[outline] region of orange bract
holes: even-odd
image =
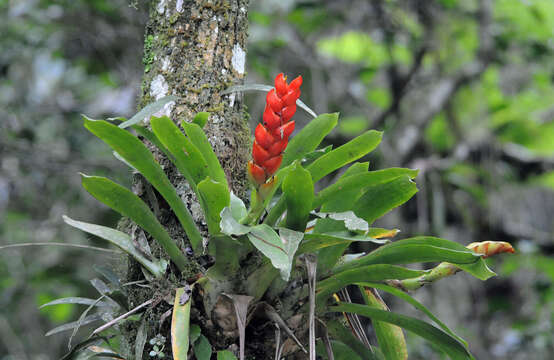
[[[266,105],[263,116],[263,124],[258,124],[255,130],[255,139],[252,152],[253,160],[248,163],[248,171],[251,181],[258,186],[265,183],[280,167],[282,160],[282,154],[288,143],[288,139],[294,130],[295,124],[291,119],[296,111],[296,101],[300,95],[300,87],[302,83],[302,77],[298,76],[288,85],[285,77],[281,72],[275,79],[275,88],[268,92],[266,99]]]

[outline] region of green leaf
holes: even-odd
[[[193,119],[192,122],[196,124],[201,128],[203,128],[207,122],[209,118],[210,114],[209,112],[200,112],[196,114]]]
[[[300,131],[291,139],[283,155],[282,167],[285,167],[291,164],[294,160],[301,159],[307,154],[315,150],[328,133],[337,125],[338,119],[338,113],[334,113],[332,114],[323,114],[312,120]]]
[[[199,150],[181,131],[167,116],[158,118],[153,116],[150,123],[153,131],[156,136],[171,153],[173,161],[180,172],[184,175],[195,191],[197,184],[208,176],[207,165],[206,161]]]
[[[117,152],[143,175],[165,199],[179,220],[189,239],[194,249],[200,249],[202,242],[202,238],[185,204],[178,196],[175,189],[149,150],[145,147],[143,143],[130,133],[111,124],[105,121],[97,121],[85,119],[85,127],[106,143]]]
[[[408,359],[408,355],[405,337],[400,327],[384,322],[372,320],[373,329],[378,341],[379,347],[387,360],[404,360]],[[375,294],[369,289],[359,286],[362,297],[366,305],[380,310],[389,311],[388,307],[375,291]]]
[[[194,356],[195,354],[197,360],[210,360],[212,352],[212,348],[211,345],[208,340],[204,335],[200,335],[200,336],[197,341],[193,344],[194,350]],[[186,359],[186,356],[185,358],[182,359]]]
[[[306,167],[312,163],[320,157],[328,153],[332,150],[333,146],[334,145],[329,145],[324,148],[315,150],[307,154],[302,158],[301,163],[303,167]]]
[[[336,182],[322,190],[318,193],[313,203],[313,209],[317,208],[325,204],[326,208],[321,211],[332,211],[337,212],[351,210],[354,202],[362,195],[364,191],[371,187],[392,181],[402,176],[406,175],[413,179],[418,174],[418,170],[407,169],[403,168],[391,168],[387,169],[369,172],[365,171],[356,173],[351,175],[346,173]],[[349,170],[357,164],[356,162]]]
[[[177,288],[174,300],[171,328],[171,336],[172,352],[174,360],[187,360],[188,358],[189,343],[190,317],[191,304],[192,302],[190,298],[183,300],[188,300],[183,304],[181,300],[184,294],[185,288]]]
[[[280,270],[282,278],[286,281],[289,279],[293,258],[299,243],[302,239],[301,233],[286,229],[280,229],[281,238],[271,227],[265,224],[261,224],[251,228],[251,230],[247,235],[251,243],[268,258],[270,259],[274,267]]]
[[[158,261],[154,262],[149,260],[140,252],[136,249],[130,236],[120,231],[110,228],[98,225],[74,220],[64,215],[63,220],[69,225],[99,237],[108,241],[114,245],[120,248],[132,257],[149,271],[157,278],[161,277],[165,272],[165,268],[164,264]]]
[[[298,231],[305,231],[314,196],[314,188],[310,173],[297,163],[296,162],[288,173],[282,184],[283,195],[287,206],[286,226],[291,229]]]
[[[240,221],[241,220],[247,216],[247,210],[245,205],[243,201],[232,192],[230,194],[230,203],[229,207],[231,212],[231,214],[236,221]]]
[[[221,233],[220,226],[220,220],[221,222],[220,214],[225,207],[229,206],[230,200],[230,194],[226,185],[219,182],[214,181],[209,176],[198,184],[198,191],[202,200],[202,202],[205,206],[205,216],[209,231],[211,235],[216,235]]]
[[[298,254],[309,252],[313,252],[322,249],[339,245],[349,245],[353,242],[371,242],[377,244],[383,244],[389,241],[385,240],[380,240],[364,235],[353,235],[353,236],[340,233],[341,234],[331,234],[327,233],[323,234],[315,233],[304,234],[304,238],[298,250]]]
[[[237,360],[236,356],[230,351],[228,350],[217,351],[217,360]]]
[[[136,131],[138,135],[142,136],[152,143],[167,156],[170,160],[174,162],[175,160],[172,155],[169,151],[152,131],[145,127],[137,125],[132,125],[132,129]]]
[[[407,201],[417,192],[417,188],[414,182],[407,176],[402,176],[394,180],[368,188],[366,192],[357,200],[352,209],[358,216],[364,219],[370,224],[383,215],[392,209],[399,206]]]
[[[201,334],[201,330],[199,326],[195,324],[191,325],[190,324],[189,336],[190,340],[190,344],[191,344],[195,343],[200,336]]]
[[[335,273],[360,266],[364,266],[374,264],[405,264],[419,262],[436,262],[445,261],[457,264],[468,264],[473,263],[479,260],[480,255],[474,253],[470,250],[457,243],[444,239],[428,237],[417,237],[415,238],[400,240],[387,244],[373,251],[365,256],[346,264],[337,266],[333,271]]]
[[[200,126],[194,123],[181,122],[181,125],[184,129],[186,134],[192,143],[196,146],[203,156],[206,161],[208,168],[208,173],[212,179],[223,184],[228,188],[226,176],[220,164],[218,159],[213,150],[211,144],[210,144],[206,135]]]
[[[346,312],[353,313],[370,318],[374,320],[387,322],[401,327],[416,334],[429,341],[446,353],[450,358],[455,360],[470,359],[474,359],[465,346],[456,339],[445,332],[427,323],[417,319],[388,311],[374,309],[364,305],[348,303],[342,303],[328,308],[328,312]]]
[[[220,216],[221,218],[220,227],[222,232],[227,235],[231,235],[238,236],[247,234],[251,229],[249,226],[243,225],[239,223],[233,215],[232,211],[229,207],[225,207],[221,212]]]
[[[342,244],[320,250],[318,254],[318,265],[320,273],[325,273],[334,266],[350,244],[350,243],[343,242]],[[338,221],[331,219],[319,219],[316,224],[315,231],[321,233],[325,232],[346,230],[345,223],[344,221],[341,225]],[[354,163],[342,174],[338,181],[354,175],[366,173],[369,167],[369,162],[364,162],[360,163]],[[347,201],[351,202],[359,196],[359,189],[348,189],[343,192],[341,190],[341,196],[336,201]],[[328,201],[327,203],[321,206],[321,211],[333,211],[334,207],[334,201]],[[316,206],[312,204],[313,209],[320,206]],[[339,226],[341,228],[332,229]]]
[[[330,336],[340,341],[345,344],[364,360],[378,360],[379,358],[376,354],[361,343],[352,333],[352,331],[344,326],[339,322],[335,320],[328,321],[326,324]]]
[[[340,168],[345,165],[360,158],[375,149],[381,141],[382,136],[382,132],[370,130],[328,153],[319,158],[306,168],[310,171],[314,183],[333,171]]]
[[[384,264],[379,264],[377,265],[370,265],[348,270],[333,274],[332,276],[320,281],[318,284],[318,290],[317,297],[319,306],[324,302],[325,302],[328,296],[346,286],[356,283],[366,281],[378,281],[398,279],[400,280],[418,277],[426,272],[425,271],[419,270],[412,270],[397,266]]]
[[[377,283],[365,282],[361,282],[356,285],[366,286],[374,288],[385,291],[405,301],[413,306],[425,314],[443,330],[459,341],[467,347],[467,342],[457,335],[441,321],[422,304],[405,292],[391,286],[383,284]]]
[[[153,103],[149,104],[128,120],[120,124],[119,127],[123,129],[132,125],[134,125],[150,117],[154,114],[161,110],[167,103],[178,100],[178,97],[174,96],[167,96],[162,98],[161,98]]]
[[[188,261],[150,210],[148,206],[137,196],[127,189],[103,177],[87,176],[82,173],[82,183],[84,188],[93,196],[97,199],[121,214],[128,217],[152,235],[166,251],[173,262],[177,265],[180,270],[185,270]]]

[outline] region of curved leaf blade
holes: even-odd
[[[186,258],[144,202],[129,190],[117,184],[106,178],[93,176],[87,176],[82,173],[82,185],[90,194],[100,201],[121,214],[128,217],[135,222],[154,237],[166,251],[172,260],[181,270],[185,269],[188,262]]]
[[[205,207],[205,216],[209,231],[211,235],[216,235],[221,233],[220,224],[221,219],[220,214],[224,208],[229,206],[230,202],[230,194],[226,185],[213,180],[209,176],[198,184],[198,192]]]
[[[370,130],[357,137],[345,144],[322,156],[316,160],[306,169],[310,171],[314,183],[333,171],[347,164],[360,158],[375,149],[381,141],[382,136],[382,132]]]
[[[429,341],[434,344],[447,354],[451,359],[458,360],[474,359],[465,346],[456,339],[445,332],[423,321],[407,316],[387,311],[375,309],[364,305],[348,303],[342,303],[338,305],[329,307],[327,312],[346,312],[353,313],[370,318],[374,320],[387,322],[401,327]]]
[[[185,288],[177,288],[173,308],[171,328],[171,341],[173,358],[176,360],[188,360],[188,352],[190,344],[189,341],[190,319],[191,301],[190,297],[183,302],[183,295],[188,296],[185,293]]]
[[[282,187],[283,193],[287,207],[287,213],[286,222],[287,228],[298,231],[305,231],[314,196],[314,186],[309,172],[296,162],[283,181]]]
[[[102,140],[117,152],[143,175],[166,200],[182,225],[194,249],[199,249],[202,244],[202,237],[193,220],[191,215],[183,201],[178,196],[175,189],[151,153],[140,140],[127,131],[124,130],[105,121],[98,121],[85,119],[85,127]]]
[[[108,241],[121,249],[131,256],[149,271],[156,277],[162,277],[166,270],[158,263],[152,262],[139,252],[135,247],[130,236],[118,230],[94,224],[74,220],[64,215],[63,218],[64,222],[69,225],[91,234],[99,237]]]
[[[322,114],[312,120],[300,131],[291,139],[283,155],[282,168],[286,167],[296,160],[301,159],[307,154],[315,150],[328,133],[338,124],[338,113],[333,113],[331,114]]]
[[[204,158],[208,168],[208,173],[212,179],[223,184],[228,188],[226,176],[220,164],[218,159],[213,150],[211,145],[208,140],[207,136],[199,125],[195,123],[189,123],[183,121],[181,125],[190,141],[196,146]]]
[[[356,285],[369,287],[385,291],[405,301],[413,306],[422,312],[434,322],[443,330],[459,341],[467,347],[468,345],[466,341],[462,338],[456,334],[445,324],[439,319],[429,310],[422,304],[405,292],[402,291],[391,286],[379,283],[365,282],[361,282]]]

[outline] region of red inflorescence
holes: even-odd
[[[288,139],[294,130],[295,122],[290,120],[296,111],[296,101],[300,95],[300,87],[302,83],[302,77],[298,76],[288,85],[285,77],[281,72],[275,79],[275,88],[268,92],[266,99],[266,105],[263,117],[263,126],[260,122],[255,130],[255,139],[252,152],[253,160],[248,162],[248,172],[251,179],[258,186],[265,183],[280,167],[282,159],[282,154],[288,143]]]

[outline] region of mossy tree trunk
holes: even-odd
[[[220,95],[221,91],[234,84],[242,83],[245,75],[248,0],[155,0],[150,2],[150,17],[146,30],[143,62],[145,66],[141,98],[139,104],[140,108],[167,95],[175,95],[180,99],[166,105],[159,115],[167,115],[177,124],[183,121],[190,121],[197,112],[206,111],[212,113],[204,129],[223,167],[232,191],[244,200],[247,191],[246,164],[249,158],[250,134],[242,102],[238,94]],[[171,317],[167,316],[171,307],[168,302],[174,294],[174,288],[182,286],[204,270],[213,259],[204,254],[190,254],[191,267],[189,272],[181,274],[172,267],[165,279],[153,284],[151,288],[133,288],[129,294],[130,308],[153,298],[155,306],[148,309],[144,316],[148,341],[159,334],[167,338],[164,352],[167,360],[171,348],[169,332]],[[189,244],[179,224],[158,194],[136,173],[133,186],[135,192],[150,204],[172,237],[185,252]],[[202,332],[216,349],[227,348],[237,341],[235,331],[225,331],[220,320],[213,319],[215,311],[206,308],[204,300],[194,300],[191,320],[201,326]],[[152,147],[153,152],[166,171],[181,197],[187,204],[195,220],[207,238],[206,227],[198,204],[193,193],[184,179],[162,155]],[[124,337],[123,350],[133,358],[135,351],[135,340],[139,323],[128,322],[122,329]],[[143,279],[143,275],[137,265],[130,261],[125,275],[128,282]],[[144,233],[133,224],[121,225],[135,238],[144,237]],[[229,283],[224,290],[239,293],[244,285]],[[148,352],[152,349],[147,340],[143,358],[148,359]],[[161,253],[160,249],[150,242],[153,253]],[[228,312],[231,324],[235,323],[234,312]]]

